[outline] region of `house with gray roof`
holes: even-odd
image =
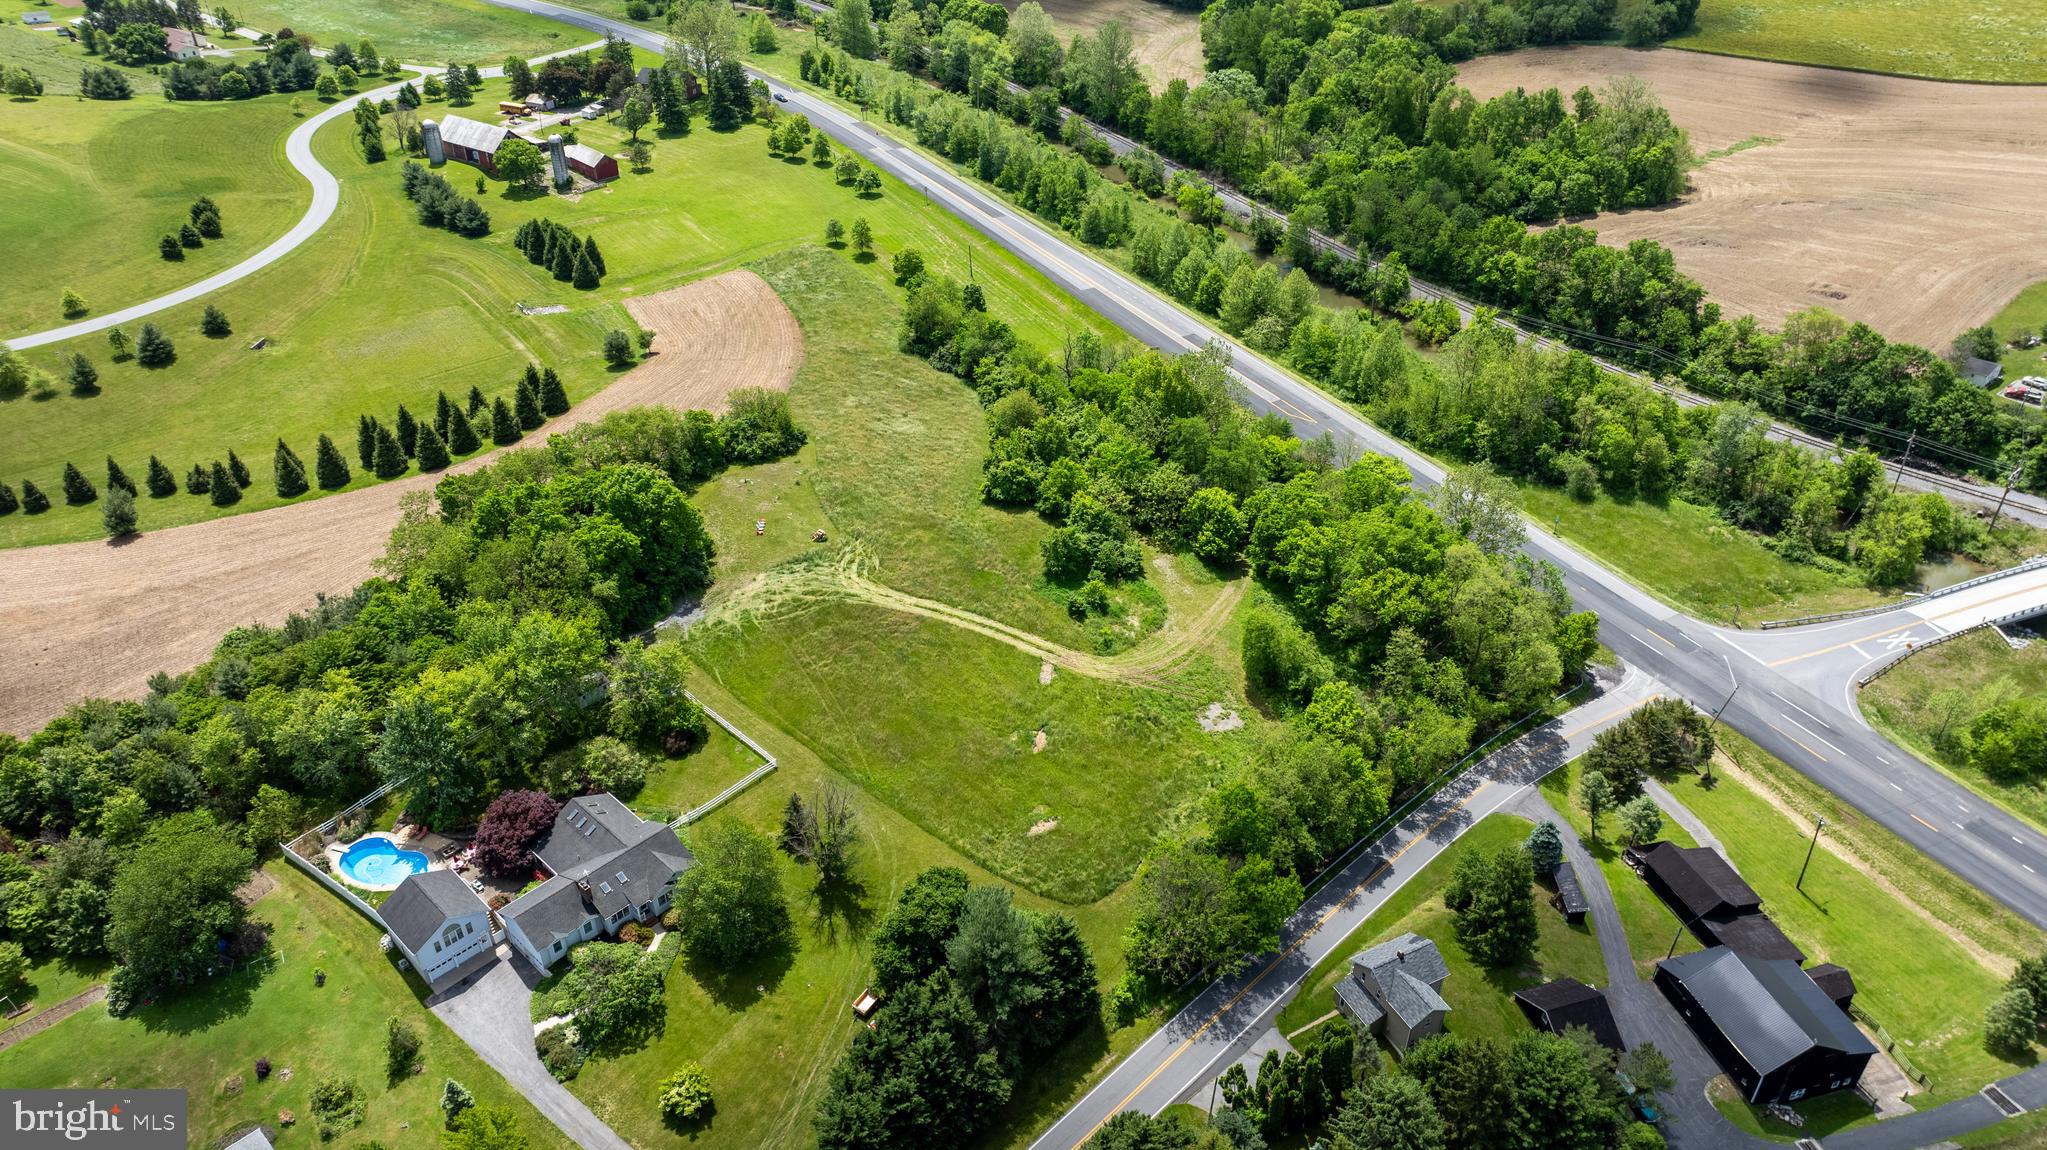
[[[534,856],[548,877],[502,909],[499,916],[514,947],[538,968],[548,969],[576,943],[615,931],[629,920],[646,923],[658,918],[671,905],[674,883],[696,860],[666,823],[639,818],[610,793],[577,797],[564,804],[547,834],[534,848]]]
[[[1336,985],[1337,1009],[1361,1035],[1368,1034],[1383,1038],[1402,1057],[1414,1042],[1441,1032],[1450,1007],[1440,993],[1449,971],[1434,941],[1409,932],[1352,955],[1347,975]]]
[[[432,869],[407,876],[376,910],[394,943],[428,983],[436,989],[459,973],[470,961],[493,953],[488,907],[459,874],[447,869]]]
[[[1796,961],[1762,958],[1720,946],[1659,962],[1655,981],[1751,1105],[1785,1103],[1855,1086],[1877,1049],[1830,995]]]

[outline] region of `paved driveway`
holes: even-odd
[[[585,1150],[632,1150],[627,1142],[601,1120],[547,1071],[535,1051],[530,1010],[531,989],[540,977],[523,959],[503,957],[509,952],[501,946],[499,960],[472,977],[468,984],[429,1000],[430,1009],[565,1134]]]

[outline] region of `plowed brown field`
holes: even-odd
[[[1583,47],[1529,50],[1461,64],[1459,81],[1483,98],[1512,88],[1599,86],[1607,76],[1632,73],[1647,81],[1702,156],[1749,141],[1770,140],[1708,160],[1692,174],[1693,188],[1675,206],[1607,215],[1588,221],[1611,244],[1653,238],[1674,250],[1679,268],[1700,281],[1731,316],[1750,312],[1773,324],[1794,310],[1819,305],[1873,325],[1887,336],[1943,350],[1959,330],[1988,321],[2026,285],[2047,279],[2047,155],[2040,125],[2047,122],[2047,87],[1989,86],[1905,79],[1680,51]]]
[[[81,543],[0,551],[0,730],[26,734],[83,697],[137,697],[157,670],[182,670],[204,660],[227,629],[250,623],[274,623],[313,604],[317,592],[342,593],[371,576],[406,494],[431,490],[439,475],[416,475],[301,504],[140,535],[122,544]],[[534,435],[545,435],[626,407],[653,405],[719,410],[730,390],[745,386],[787,387],[802,359],[802,336],[794,317],[763,279],[743,269],[626,303],[638,322],[657,333],[651,358]],[[494,452],[472,458],[449,470],[470,471],[489,462]]]

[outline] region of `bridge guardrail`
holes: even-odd
[[[2047,606],[2025,608],[1979,622],[1910,646],[1893,658],[1886,661],[1857,679],[1857,688],[1865,686],[1881,677],[1913,654],[1987,628],[1997,627],[2047,613]]]
[[[1976,586],[2042,567],[2047,565],[2047,556],[2034,556],[2012,567],[1992,572],[1906,600],[1885,605],[1784,620],[1765,621],[1759,628],[1766,630],[1836,621],[1887,612],[1911,602],[1918,602],[1945,596]]]

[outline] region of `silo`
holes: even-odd
[[[569,184],[571,176],[566,157],[564,139],[559,135],[550,135],[547,140],[547,149],[551,166],[552,182],[555,187],[564,187]]]
[[[420,128],[423,148],[431,165],[439,165],[446,161],[438,126],[435,120],[426,119],[421,121]]]

